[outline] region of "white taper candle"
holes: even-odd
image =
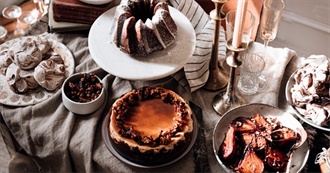
[[[242,42],[243,31],[245,16],[247,10],[248,0],[238,0],[236,13],[235,18],[235,24],[234,28],[233,39],[232,43],[235,48],[239,48],[241,46]]]

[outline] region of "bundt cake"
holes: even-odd
[[[116,100],[109,112],[110,116],[109,133],[110,131],[110,140],[117,152],[127,159],[140,164],[158,164],[170,161],[182,154],[188,146],[192,140],[193,130],[193,117],[191,109],[184,99],[172,91],[161,87],[142,87],[131,91]]]
[[[116,9],[114,20],[113,29],[113,41],[116,46],[123,52],[137,56],[145,56],[155,51],[164,49],[172,43],[175,39],[177,35],[177,26],[174,21],[170,14],[168,3],[164,1],[158,0],[123,0],[120,4]]]

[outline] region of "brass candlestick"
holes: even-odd
[[[208,90],[215,91],[222,89],[227,85],[228,81],[228,76],[219,69],[218,58],[218,54],[219,36],[221,21],[225,19],[225,15],[221,10],[221,9],[225,2],[230,1],[228,0],[212,0],[215,4],[215,9],[210,12],[210,16],[215,22],[214,37],[213,41],[212,46],[211,58],[209,64],[209,74],[208,79],[205,85],[204,84],[204,88]]]
[[[242,32],[241,42],[239,47],[233,45],[232,40],[233,42],[233,33],[235,21],[236,10],[231,10],[233,11],[228,12],[226,18],[226,30],[227,48],[232,51],[232,55],[228,56],[226,59],[227,64],[230,66],[229,82],[227,86],[227,90],[221,92],[214,97],[212,105],[216,112],[222,115],[228,111],[245,103],[245,100],[235,92],[234,84],[235,84],[236,73],[236,69],[242,64],[242,60],[240,56],[240,53],[246,50],[250,41],[250,37],[253,29],[255,18],[251,12],[247,10],[247,14],[245,17],[245,23],[243,23]]]
[[[229,110],[239,106],[245,104],[245,100],[239,95],[235,92],[234,86],[236,75],[236,69],[242,64],[242,60],[240,54],[240,52],[244,51],[246,48],[241,48],[235,49],[231,46],[227,46],[229,49],[233,51],[231,55],[226,58],[226,62],[230,67],[230,75],[229,82],[227,86],[227,90],[222,92],[221,92],[214,97],[212,105],[215,111],[221,115],[225,113]]]

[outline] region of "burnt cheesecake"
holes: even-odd
[[[193,121],[191,109],[184,99],[174,92],[170,90],[159,87],[144,87],[135,89],[125,94],[115,101],[108,114],[110,114],[109,132],[110,136],[110,140],[116,151],[125,158],[136,163],[147,165],[165,163],[174,159],[182,154],[191,142],[193,131]]]

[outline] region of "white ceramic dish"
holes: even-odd
[[[269,105],[261,104],[251,104],[243,106],[234,109],[224,114],[221,118],[217,123],[214,130],[213,135],[213,151],[219,164],[223,167],[226,172],[233,172],[233,169],[227,168],[218,155],[219,148],[222,142],[223,141],[229,125],[235,118],[240,117],[250,117],[257,113],[261,114],[265,117],[273,117],[277,118],[282,125],[290,128],[294,130],[298,128],[300,129],[304,129],[298,120],[294,118],[291,114],[284,111],[278,108]],[[306,141],[301,147],[296,150],[293,156],[291,170],[290,168],[290,173],[296,173],[301,171],[305,165],[308,159],[309,153],[309,149],[308,144]]]
[[[290,106],[294,111],[297,116],[303,121],[308,124],[318,129],[330,132],[330,127],[328,126],[322,126],[315,124],[312,120],[305,118],[305,115],[301,114],[298,110],[294,105],[292,101],[291,93],[291,89],[295,83],[294,76],[297,72],[296,70],[290,77],[286,85],[286,91],[285,89],[286,99],[287,101]]]
[[[130,160],[119,154],[116,150],[112,144],[111,140],[110,142],[109,131],[110,115],[108,114],[103,121],[102,126],[102,137],[105,144],[109,151],[118,159],[124,163],[134,167],[150,169],[154,168],[158,168],[162,167],[167,166],[176,162],[183,158],[192,148],[194,145],[198,135],[198,123],[196,118],[194,114],[193,117],[193,122],[194,120],[193,127],[193,135],[192,139],[190,143],[183,153],[177,157],[172,160],[168,162],[152,165],[151,165],[147,163],[143,164],[144,163],[137,163]]]
[[[99,66],[108,72],[119,77],[130,80],[154,80],[169,76],[181,69],[192,55],[195,47],[196,41],[195,31],[190,22],[181,12],[171,7],[169,8],[171,13],[178,28],[178,35],[174,43],[169,46],[165,50],[153,52],[145,57],[135,57],[124,53],[117,48],[113,41],[111,30],[116,7],[114,7],[98,17],[91,27],[88,38],[89,49],[92,57]]]
[[[0,74],[0,103],[5,105],[14,106],[23,106],[32,105],[43,101],[52,96],[57,92],[59,88],[54,91],[51,92],[46,90],[41,87],[38,87],[37,89],[29,91],[26,93],[22,94],[18,94],[12,91],[9,87],[7,83],[6,77],[4,75]],[[73,74],[75,66],[74,59],[73,55],[72,54],[68,48],[63,44],[57,41],[52,39],[48,39],[51,45],[51,51],[53,51],[59,54],[63,60],[64,61],[65,69],[65,76],[67,77]],[[0,45],[0,49],[4,46],[9,46],[15,41],[19,41],[20,37],[16,39],[10,40]]]
[[[113,0],[78,0],[80,1],[88,4],[95,5],[101,5],[106,4],[111,2]]]
[[[62,91],[62,100],[65,107],[73,113],[82,115],[89,114],[94,112],[101,107],[106,97],[106,95],[104,87],[103,86],[100,95],[95,99],[89,102],[79,103],[81,102],[76,102],[67,97],[67,96],[65,93],[65,87],[69,82],[76,81],[80,80],[84,75],[84,73],[76,73],[66,79],[63,83],[61,91]],[[101,82],[102,83],[101,79],[97,76],[96,76],[100,83]]]

